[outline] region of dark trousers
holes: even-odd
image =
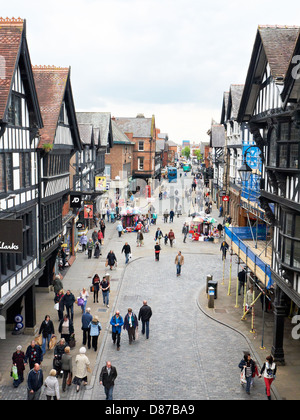
[[[88,343],[88,347],[90,350],[91,346],[91,342],[90,329],[88,328],[83,328],[83,339],[82,343],[85,347],[86,343]]]
[[[63,373],[62,388],[63,391],[67,390],[66,389],[66,383],[68,376],[70,372],[69,370],[64,370]]]
[[[97,350],[98,338],[98,336],[92,336],[92,346],[95,351]]]
[[[156,252],[155,254],[155,258],[158,262],[159,260],[159,252]]]
[[[128,327],[128,331],[129,343],[132,343],[133,340],[135,340],[135,327]]]
[[[112,332],[112,339],[114,344],[117,343],[117,347],[120,347],[120,339],[121,333],[116,332]]]

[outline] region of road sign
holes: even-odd
[[[222,201],[224,202],[228,202],[229,200],[229,196],[226,195],[222,197]]]

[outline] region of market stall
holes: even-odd
[[[191,240],[196,241],[213,241],[217,238],[219,238],[219,232],[215,226],[216,220],[212,217],[200,216],[195,216],[189,223],[189,236]]]
[[[139,220],[139,216],[141,213],[139,209],[138,208],[126,207],[126,209],[122,210],[120,214],[121,216],[121,221],[125,232],[132,232],[137,230],[136,228]]]

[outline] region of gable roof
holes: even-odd
[[[244,88],[244,85],[238,84],[231,84],[230,89],[228,97],[227,120],[236,120],[240,106],[242,96]]]
[[[72,93],[70,81],[70,67],[64,68],[53,66],[34,66],[33,68],[34,80],[36,85],[39,103],[44,123],[44,127],[40,131],[40,141],[38,147],[41,148],[45,144],[54,144],[55,137],[61,109],[64,100],[66,105],[70,128],[73,136],[74,146],[76,149],[80,150],[81,146]]]
[[[22,79],[27,97],[29,112],[32,123],[36,123],[37,127],[42,127],[43,124],[39,107],[32,71],[30,57],[26,37],[26,21],[20,18],[8,18],[4,19],[0,17],[0,121],[7,122],[8,112],[8,103],[16,70],[19,64],[22,68]]]
[[[147,138],[152,137],[153,133],[152,132],[153,128],[152,124],[153,122],[153,118],[146,118],[143,116],[139,116],[135,118],[129,118],[115,117],[114,119],[117,124],[121,130],[125,133],[133,133],[133,138]]]
[[[99,146],[103,147],[107,147],[108,141],[112,148],[112,135],[111,112],[78,112],[76,113],[78,124],[88,124],[92,125],[95,130],[98,129],[100,136],[100,141]],[[98,141],[96,139],[94,144],[98,145]]]
[[[226,123],[227,119],[227,114],[228,102],[229,92],[225,92],[224,91],[223,96],[222,110],[220,123],[222,124]]]
[[[115,144],[134,145],[135,143],[130,141],[130,140],[126,135],[118,126],[114,120],[112,120],[113,141],[114,145]]]
[[[80,134],[80,138],[83,144],[86,145],[92,146],[94,142],[94,137],[93,126],[90,124],[78,124],[79,134]]]
[[[277,85],[282,85],[286,75],[295,47],[296,42],[299,34],[299,26],[260,25],[258,28],[246,79],[244,92],[242,96],[240,109],[237,117],[238,121],[248,120],[251,118],[258,94],[259,94],[260,86],[266,65],[269,63],[270,71],[272,77]]]

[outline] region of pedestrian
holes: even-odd
[[[92,239],[93,238],[90,238],[87,244],[88,258],[89,259],[91,259],[92,255],[92,252],[94,247],[94,243]]]
[[[69,344],[70,338],[71,336],[74,332],[74,328],[72,319],[69,318],[68,314],[65,314],[62,320],[60,321],[58,330],[61,335],[61,338],[64,338],[67,344]]]
[[[219,209],[219,216],[217,217],[222,217],[223,215],[223,206],[221,205]]]
[[[56,275],[53,281],[53,286],[55,295],[57,295],[62,288],[63,290],[63,284],[61,280],[60,275]]]
[[[222,260],[226,259],[226,255],[227,251],[229,248],[228,244],[224,241],[223,240],[220,248],[220,249],[222,252]]]
[[[143,245],[143,238],[144,240],[143,234],[140,229],[139,231],[138,229],[137,234],[137,246],[140,247]]]
[[[159,261],[159,257],[161,249],[161,248],[158,242],[157,241],[154,247],[155,251],[155,261]]]
[[[67,346],[66,341],[64,338],[61,338],[57,344],[54,349],[53,367],[56,371],[56,376],[60,375],[61,371],[61,367],[62,363],[61,360]]]
[[[83,233],[80,238],[80,244],[82,248],[82,252],[85,252],[86,250],[88,239],[85,233]]]
[[[72,377],[72,357],[70,353],[70,347],[66,346],[64,350],[64,354],[62,355],[61,362],[61,369],[63,372],[62,391],[65,392],[66,390],[66,385],[70,386],[71,385]]]
[[[243,288],[243,295],[244,293],[245,286],[247,279],[247,274],[246,267],[242,267],[244,268],[238,273],[238,279],[239,283],[238,290],[238,295],[241,295],[241,291]]]
[[[117,259],[113,251],[111,249],[107,256],[106,262],[106,266],[109,266],[110,268],[111,271],[112,269],[115,265],[117,263]]]
[[[101,254],[101,246],[99,241],[98,240],[95,242],[94,253],[94,258],[99,258],[99,257]]]
[[[76,299],[69,289],[67,291],[63,298],[63,303],[66,309],[68,317],[73,321],[74,311],[74,305]]]
[[[155,241],[158,241],[160,245],[160,240],[162,239],[163,235],[163,234],[160,228],[157,228],[157,230],[155,234]]]
[[[116,229],[118,233],[119,239],[122,235],[123,231],[123,226],[121,221],[120,221],[116,228]]]
[[[97,304],[98,302],[98,297],[100,286],[100,278],[98,274],[95,274],[92,281],[93,287],[93,292],[94,304],[97,298]]]
[[[33,340],[32,340],[30,345],[28,346],[26,351],[25,354],[24,362],[25,364],[29,363],[30,370],[31,369],[33,369],[35,364],[36,364],[40,365],[43,360],[43,354],[40,346]]]
[[[72,383],[76,385],[76,391],[79,392],[81,384],[85,386],[87,385],[87,373],[90,372],[90,362],[87,356],[86,355],[86,349],[85,347],[81,347],[79,351],[79,354],[76,356],[75,361],[76,372]]]
[[[170,246],[173,247],[173,244],[175,239],[175,235],[172,229],[170,229],[170,231],[168,235],[169,243],[170,241]]]
[[[182,234],[184,235],[183,242],[186,243],[187,233],[188,235],[189,229],[189,228],[186,222],[185,222],[182,229]]]
[[[167,245],[169,238],[168,239],[168,235],[167,232],[164,236],[164,244]]]
[[[101,370],[99,381],[100,385],[103,385],[106,397],[106,400],[113,400],[113,394],[114,382],[117,377],[117,371],[115,367],[111,365],[111,361],[107,361],[106,364]]]
[[[142,331],[141,331],[143,335],[146,333],[146,339],[149,339],[149,327],[150,319],[152,315],[152,310],[150,306],[148,305],[146,300],[143,301],[143,306],[140,308],[138,318],[139,322],[141,319],[142,323]]]
[[[220,222],[217,227],[219,233],[219,237],[222,237],[223,226]]]
[[[60,400],[59,388],[59,384],[58,380],[56,376],[56,370],[52,368],[49,374],[49,375],[46,379],[44,384],[45,388],[45,393],[47,401],[48,400],[56,400]]]
[[[117,345],[117,350],[120,350],[120,343],[121,333],[121,329],[124,323],[124,321],[119,311],[116,311],[115,315],[111,318],[110,324],[112,325],[112,338],[114,346],[116,343]]]
[[[102,290],[103,304],[107,306],[108,309],[109,307],[109,301],[110,285],[109,276],[104,276],[100,284],[101,290]]]
[[[127,241],[123,247],[121,253],[123,253],[124,251],[125,257],[125,264],[128,264],[130,255],[131,253],[131,248]]]
[[[53,335],[55,334],[54,327],[52,320],[51,320],[49,315],[46,315],[44,320],[41,325],[39,330],[39,334],[42,334],[43,339],[42,344],[42,348],[43,356],[46,352],[46,341],[47,343],[47,347],[49,350],[49,343]]]
[[[88,298],[89,297],[89,293],[88,293],[87,289],[83,288],[81,292],[80,291],[80,296],[83,300],[83,305],[81,305],[82,312],[84,315],[86,307]]]
[[[241,361],[238,366],[241,370],[243,373],[246,383],[246,393],[250,395],[250,389],[253,376],[255,373],[255,364],[253,360],[252,361],[251,356],[248,352]]]
[[[54,299],[55,305],[54,305],[57,311],[58,315],[58,319],[60,322],[63,317],[64,307],[64,303],[63,299],[64,295],[64,291],[62,288],[56,295]]]
[[[104,240],[105,235],[105,231],[106,227],[104,220],[102,219],[100,222],[100,229]],[[105,213],[104,216],[105,218]]]
[[[97,230],[94,230],[92,234],[91,238],[94,244],[98,241],[98,234]]]
[[[128,333],[129,342],[130,346],[135,339],[136,330],[138,329],[138,321],[137,317],[133,312],[131,308],[128,308],[128,313],[125,315],[124,320],[123,329],[126,329]]]
[[[182,255],[181,251],[179,251],[175,259],[175,263],[177,271],[177,277],[181,275],[181,270],[182,266],[184,263],[184,257]]]
[[[163,215],[164,219],[164,223],[167,223],[168,221],[169,213],[167,209],[166,209]]]
[[[15,352],[14,352],[12,356],[12,360],[13,366],[15,366],[17,371],[18,379],[14,378],[14,380],[13,384],[16,389],[24,380],[25,360],[25,355],[23,351],[22,350],[22,346],[18,345]]]
[[[101,246],[103,243],[103,238],[104,240],[103,235],[101,229],[99,229],[98,232],[98,241],[100,244]],[[101,252],[101,247],[100,250],[100,255],[102,255]]]
[[[173,208],[170,212],[169,217],[170,215],[170,219],[169,222],[172,223],[173,223],[174,216],[175,214]]]
[[[81,328],[83,332],[83,338],[82,343],[84,347],[87,343],[88,345],[88,349],[92,348],[91,347],[91,344],[90,327],[89,327],[91,322],[93,318],[90,312],[91,310],[91,308],[86,308],[86,312],[82,315],[82,326]]]
[[[261,370],[259,377],[264,376],[264,379],[266,388],[266,392],[268,400],[271,400],[271,386],[276,377],[277,366],[276,365],[272,356],[271,355],[266,357],[266,360]]]
[[[43,383],[43,372],[41,368],[39,363],[35,363],[33,367],[31,369],[28,375],[27,380],[27,400],[39,400]]]
[[[90,335],[92,339],[92,346],[95,352],[97,349],[98,338],[100,334],[102,327],[97,316],[94,316],[92,320],[89,325],[90,333]]]

